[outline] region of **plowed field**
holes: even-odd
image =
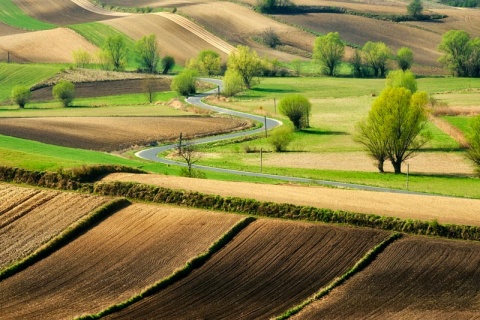
[[[0,184],[0,246],[1,250],[0,261],[0,269],[28,255],[80,218],[106,203],[109,199],[102,197],[97,197],[73,193],[37,190],[28,188],[23,188]]]
[[[144,145],[154,142],[176,140],[180,133],[189,138],[244,129],[250,125],[247,121],[235,118],[212,117],[88,117],[54,117],[50,118],[0,118],[0,134],[38,141],[45,143],[76,148],[104,151],[115,151],[127,149],[133,146]]]
[[[26,30],[18,29],[5,24],[0,22],[0,37],[11,35],[13,35],[27,32]]]
[[[409,237],[398,241],[386,248],[369,267],[355,276],[344,285],[333,291],[326,297],[308,307],[293,319],[433,319],[480,319],[480,243],[457,242],[413,237]]]
[[[69,63],[73,62],[72,52],[81,49],[93,54],[99,49],[72,30],[64,28],[57,28],[51,30],[31,32],[1,37],[0,46],[0,51],[8,51],[18,59],[33,62],[58,63],[60,62]]]
[[[240,318],[257,319],[266,319],[282,312],[305,299],[354,265],[356,261],[370,249],[386,237],[387,233],[368,230],[358,230],[270,220],[260,220],[250,225],[222,250],[211,258],[204,266],[194,271],[186,278],[161,291],[157,294],[143,300],[110,317],[117,319],[217,319],[221,318],[228,319]]]
[[[182,189],[191,190],[203,193],[254,199],[282,203],[288,203],[355,212],[376,214],[397,217],[405,219],[417,219],[427,221],[437,219],[441,223],[450,223],[464,225],[473,225],[480,226],[480,200],[431,196],[405,195],[394,193],[383,193],[355,190],[347,190],[318,187],[311,187],[295,185],[273,185],[237,182],[215,181],[158,175],[141,175],[120,173],[109,175],[102,180],[107,181],[115,180],[126,181],[133,181],[176,189]]]
[[[0,282],[0,312],[2,320],[9,319],[61,319],[70,318],[86,313],[95,313],[112,304],[126,300],[147,286],[169,275],[176,269],[184,266],[188,260],[206,250],[216,240],[243,217],[236,215],[220,214],[204,211],[162,206],[135,204],[116,213],[68,245],[24,271]]]

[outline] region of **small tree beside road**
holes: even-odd
[[[171,90],[175,91],[184,96],[188,96],[196,92],[196,83],[197,71],[189,69],[183,69],[178,75],[173,78],[171,85]]]
[[[297,94],[290,94],[281,99],[279,103],[279,109],[280,113],[288,117],[292,123],[295,129],[297,130],[309,127],[309,118],[311,114],[311,104],[308,99],[301,95]]]

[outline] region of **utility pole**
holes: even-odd
[[[407,169],[406,184],[406,189],[409,190],[409,164],[407,164]]]
[[[276,110],[276,98],[274,98],[274,113],[276,114],[277,113]]]
[[[264,116],[264,123],[265,131],[265,135],[266,139],[268,137],[267,128],[267,118],[268,117]]]
[[[260,151],[260,173],[263,173],[263,148],[261,148]]]

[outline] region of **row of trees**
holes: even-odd
[[[466,31],[460,30],[450,30],[443,35],[442,40],[437,49],[443,53],[442,57],[440,57],[439,62],[454,75],[464,77],[480,77],[480,38],[478,37],[472,39]]]
[[[73,101],[75,97],[75,87],[73,83],[69,81],[61,81],[52,87],[52,94],[55,99],[61,102],[64,107],[69,107]],[[31,99],[32,94],[29,88],[22,85],[18,85],[13,88],[11,94],[11,101],[16,104],[21,108],[24,108]]]

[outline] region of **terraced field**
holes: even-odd
[[[134,204],[116,213],[68,245],[26,270],[0,282],[0,313],[4,319],[72,318],[81,314],[97,312],[111,304],[124,301],[148,286],[171,274],[176,269],[184,266],[189,259],[207,250],[210,245],[242,218],[241,216],[224,214],[166,206]]]

